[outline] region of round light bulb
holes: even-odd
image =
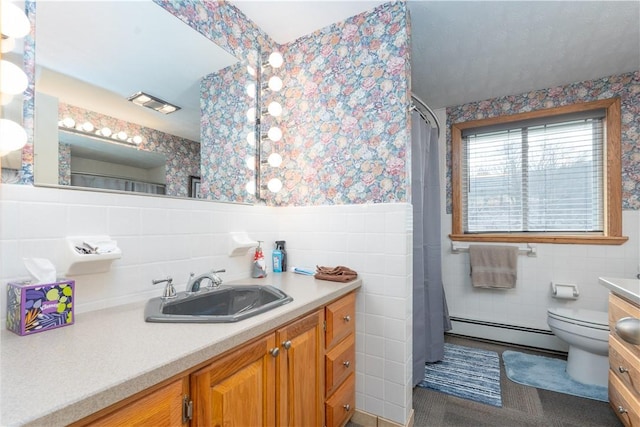
[[[127,135],[126,132],[122,131],[121,131],[117,133],[117,137],[121,140],[125,140],[127,139]]]
[[[282,188],[283,185],[280,179],[276,178],[270,179],[267,185],[268,189],[272,192],[275,193],[279,192]]]
[[[101,136],[110,137],[112,133],[111,129],[107,127],[103,127],[100,131]]]
[[[75,120],[70,117],[67,117],[62,120],[63,127],[64,126],[68,128],[72,128],[75,127]]]
[[[276,92],[282,89],[283,83],[281,79],[277,76],[273,76],[269,79],[268,83],[268,87],[273,91]]]
[[[274,52],[269,55],[268,61],[270,65],[274,68],[278,68],[282,66],[283,62],[283,57],[281,53],[277,52]]]
[[[252,131],[247,134],[246,139],[248,144],[253,147],[256,143],[256,139],[255,132]]]
[[[27,134],[24,128],[12,120],[6,119],[0,119],[0,152],[6,153],[20,149],[27,143]]]
[[[254,180],[250,180],[246,185],[245,188],[248,194],[254,195],[256,192],[256,184]]]
[[[247,116],[248,121],[251,123],[255,122],[256,118],[256,109],[253,107],[252,107],[248,109],[246,114]]]
[[[0,80],[0,92],[12,95],[22,94],[26,90],[28,83],[28,79],[23,70],[11,62],[4,60],[0,60],[0,76],[3,76]]]
[[[249,83],[246,87],[246,91],[249,97],[254,98],[256,97],[256,87],[255,83]]]
[[[268,160],[269,165],[273,167],[279,167],[281,164],[283,160],[281,156],[277,153],[273,153],[269,155]]]
[[[142,137],[138,135],[137,135],[133,137],[132,141],[137,145],[141,144],[142,142]]]
[[[15,46],[15,39],[10,37],[6,38],[1,39],[0,44],[0,52],[5,53],[9,52],[13,50]]]
[[[245,163],[248,169],[249,169],[253,171],[255,170],[255,156],[252,156],[250,155],[245,158]]]
[[[95,129],[94,128],[93,124],[89,122],[84,122],[82,126],[82,130],[86,132],[91,132]]]
[[[2,14],[0,18],[0,28],[2,28],[2,34],[9,37],[16,38],[21,38],[27,35],[32,27],[25,13],[19,7],[8,1],[2,1]]]
[[[268,110],[269,114],[275,117],[281,116],[282,112],[282,106],[278,102],[274,101],[268,105]]]
[[[267,135],[270,140],[274,142],[275,142],[279,141],[282,137],[282,131],[277,127],[271,127],[268,132]]]

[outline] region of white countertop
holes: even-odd
[[[0,372],[1,376],[0,403],[0,426],[37,425],[56,426],[71,423],[210,359],[249,340],[272,330],[361,286],[361,279],[346,284],[319,280],[291,273],[272,273],[267,278],[242,280],[242,283],[270,284],[281,289],[294,298],[291,303],[237,323],[217,324],[188,324],[148,323],[143,320],[144,302],[76,315],[75,324],[57,329],[28,336],[19,336],[4,329],[1,334]]]
[[[640,279],[631,279],[617,278],[599,277],[599,283],[608,288],[612,292],[640,305]]]

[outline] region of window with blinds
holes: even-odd
[[[622,235],[621,101],[618,97],[514,114],[454,123],[450,127],[451,143],[451,175],[452,225],[450,237],[452,241],[532,243],[589,244],[620,245],[629,239]]]
[[[604,167],[604,109],[574,114],[463,130],[462,181],[463,224],[465,233],[544,232],[602,232],[604,227],[603,171]]]

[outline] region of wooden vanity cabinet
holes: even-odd
[[[188,371],[181,376],[116,404],[78,422],[76,426],[95,425],[99,426],[128,425],[157,427],[168,426],[293,426],[344,426],[355,410],[355,296],[353,292],[328,305],[289,323],[266,335],[243,344],[206,364]]]
[[[325,397],[326,427],[339,427],[345,425],[355,411],[355,293],[351,293],[325,307],[326,326],[325,337],[326,346],[325,359],[325,376],[326,380]]]
[[[615,327],[617,322],[623,318],[632,317],[640,320],[640,306],[611,293],[609,300],[609,325],[610,329],[609,344],[609,361],[610,365],[609,376],[609,397],[610,405],[624,425],[628,427],[640,426],[640,345],[635,345],[625,340],[617,334]]]
[[[103,427],[122,426],[140,426],[171,427],[188,426],[188,421],[183,419],[183,397],[188,394],[188,377],[182,377],[159,387],[155,387],[116,404],[106,410],[72,424],[73,427],[86,426]]]

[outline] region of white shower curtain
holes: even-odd
[[[415,385],[424,378],[425,362],[434,362],[442,359],[444,354],[444,331],[451,329],[442,280],[441,255],[440,199],[438,141],[437,130],[426,123],[415,110],[412,114],[412,177],[413,231],[413,384]]]

